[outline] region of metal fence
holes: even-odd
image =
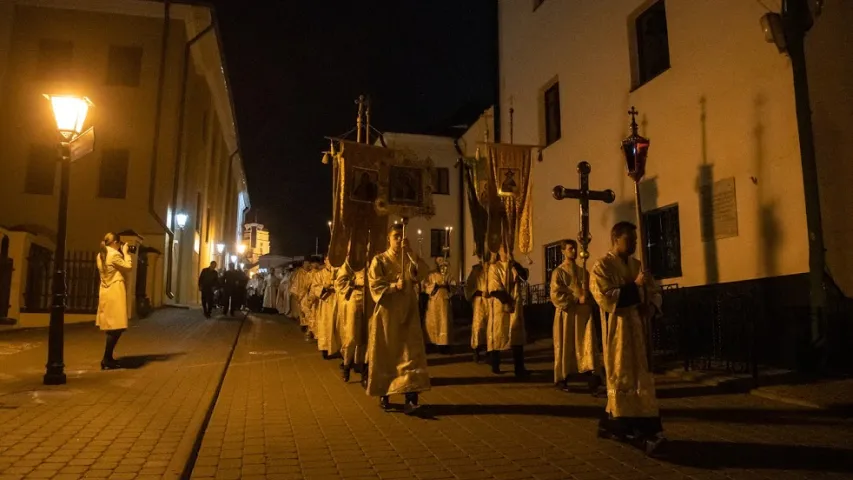
[[[97,252],[67,252],[65,261],[66,281],[66,311],[70,313],[96,313],[98,304],[99,275],[96,264]],[[22,312],[33,313],[45,313],[50,311],[52,300],[53,269],[54,271],[53,251],[32,243],[28,257],[27,278]]]

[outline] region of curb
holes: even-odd
[[[752,395],[782,403],[820,410],[827,409],[826,407],[816,403],[794,398],[765,391],[761,391],[761,388],[754,389],[749,392]]]

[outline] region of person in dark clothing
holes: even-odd
[[[236,312],[241,310],[245,300],[248,277],[244,271],[236,269],[234,264],[229,264],[229,270],[225,272],[225,280],[226,290],[230,304],[230,315],[234,316]]]
[[[202,304],[205,317],[210,318],[215,304],[214,303],[215,290],[218,284],[218,273],[216,269],[217,265],[216,261],[212,261],[209,267],[202,270],[198,279],[198,284],[201,294]]]

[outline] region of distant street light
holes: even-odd
[[[82,132],[89,109],[93,105],[89,98],[65,95],[43,95],[50,101],[58,130],[60,134],[61,170],[56,249],[54,259],[54,273],[52,287],[52,299],[48,338],[48,358],[43,383],[47,385],[58,385],[67,383],[64,371],[64,322],[66,291],[65,254],[67,231],[67,215],[70,184],[70,163],[91,152],[94,146],[94,133],[92,129]]]
[[[216,249],[217,247],[217,251],[220,255],[224,253],[225,247],[225,245],[221,243],[219,244],[217,244]]]
[[[232,264],[236,264],[237,260],[238,259],[236,255],[231,255],[230,259]]]
[[[240,244],[237,246],[237,250],[238,254],[243,255],[246,251],[247,248],[245,244]]]

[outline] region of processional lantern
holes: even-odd
[[[636,183],[640,182],[645,173],[648,151],[650,144],[650,140],[638,134],[638,127],[636,120],[637,110],[632,106],[631,110],[627,113],[632,116],[631,129],[631,134],[622,141],[622,150],[625,157],[628,176]]]

